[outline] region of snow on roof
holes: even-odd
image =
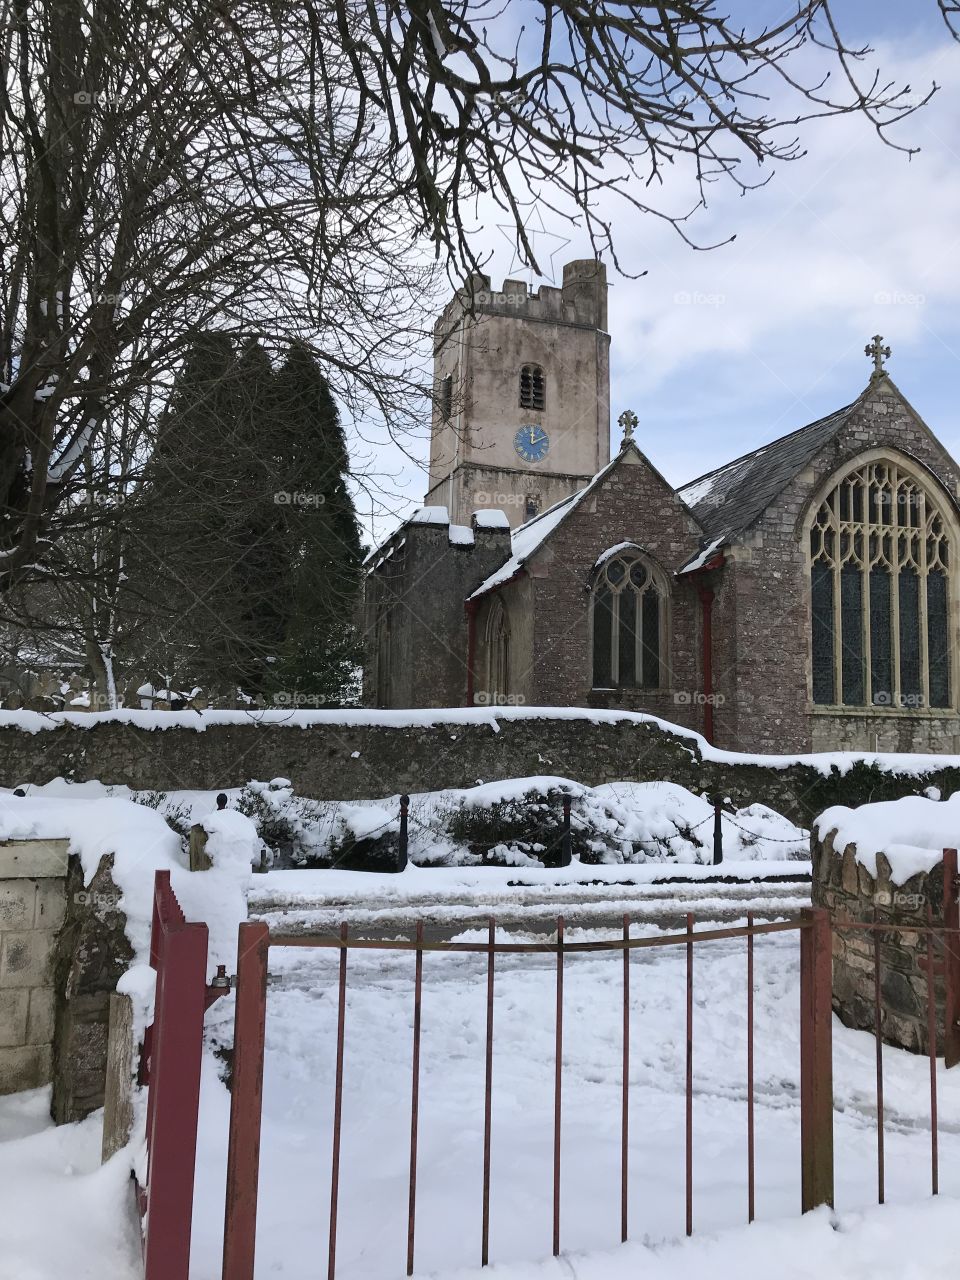
[[[598,568],[617,555],[624,551],[631,550],[644,550],[635,542],[627,540],[614,545],[602,552],[595,562],[594,569]]]
[[[512,534],[512,553],[509,559],[474,591],[468,599],[475,599],[516,576],[527,561],[569,514],[601,483],[620,460],[622,451],[590,480],[586,486],[519,527]]]
[[[896,800],[870,803],[854,808],[834,805],[819,816],[814,825],[818,838],[823,839],[831,832],[835,832],[833,844],[835,855],[842,856],[847,845],[855,845],[855,860],[876,879],[878,854],[882,852],[890,863],[892,883],[899,886],[916,874],[928,872],[942,860],[943,848],[955,848],[960,842],[960,791],[943,802],[921,796],[906,796]]]
[[[713,556],[725,542],[725,537],[717,537],[683,565],[677,572],[681,574],[694,572],[702,568]]]
[[[473,519],[477,528],[509,528],[509,520],[505,513],[498,509],[487,509],[473,511]]]
[[[450,524],[450,518],[447,506],[425,506],[414,512],[409,518],[408,524]]]
[[[475,540],[473,530],[468,526],[450,523],[449,528],[449,542],[453,545],[470,546],[474,545]]]

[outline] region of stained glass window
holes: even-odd
[[[899,464],[890,461],[864,464],[844,477],[819,506],[810,533],[811,579],[811,653],[813,701],[819,705],[872,706],[904,710],[951,706],[951,664],[947,573],[951,543],[939,501]]]
[[[595,688],[621,687],[660,688],[665,618],[665,592],[659,585],[649,565],[637,556],[629,554],[612,557],[601,568],[594,587],[593,608],[593,683]]]

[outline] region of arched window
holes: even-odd
[[[539,365],[528,364],[521,367],[520,376],[519,405],[523,408],[542,410],[545,406],[545,378],[543,369]]]
[[[592,627],[593,633],[593,684],[594,688],[627,687],[654,689],[661,688],[666,627],[666,592],[649,564],[639,555],[628,552],[611,557],[600,568],[593,589]]]
[[[442,421],[449,422],[452,416],[453,402],[453,380],[452,375],[447,375],[440,380],[438,394],[439,413]]]
[[[948,519],[943,502],[901,462],[883,459],[860,465],[845,475],[818,505],[810,529],[812,695],[814,704],[912,709],[951,706],[949,595],[953,521]]]
[[[491,606],[487,621],[486,638],[488,662],[488,687],[486,691],[491,702],[497,702],[505,698],[509,693],[510,628],[508,615],[501,599],[496,597]]]

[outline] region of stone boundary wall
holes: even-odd
[[[927,873],[918,873],[900,885],[891,883],[890,864],[882,852],[877,855],[877,877],[855,861],[856,845],[834,848],[835,832],[828,832],[822,840],[812,841],[813,871],[812,898],[815,905],[829,908],[833,922],[833,1009],[846,1026],[875,1032],[875,979],[874,934],[869,931],[838,927],[844,919],[862,922],[893,922],[901,926],[925,926],[928,901],[936,924],[943,917],[943,865],[941,861]],[[929,1053],[927,973],[922,966],[926,955],[924,935],[909,928],[879,932],[881,987],[881,1036],[885,1042],[916,1052]],[[937,1019],[937,1053],[943,1054],[943,977],[935,980]]]
[[[374,798],[543,774],[566,776],[587,785],[623,780],[669,780],[697,792],[717,793],[739,807],[759,801],[808,828],[817,814],[834,804],[854,805],[924,792],[933,785],[945,796],[960,788],[960,757],[848,756],[842,772],[833,756],[759,757],[714,751],[697,735],[642,715],[582,710],[570,714],[454,709],[435,713],[317,712],[97,713],[51,716],[0,712],[0,784],[43,783],[57,777],[158,790],[213,789],[284,776],[300,795],[320,799]]]

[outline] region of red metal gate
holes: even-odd
[[[208,925],[187,922],[171,887],[169,870],[156,872],[150,962],[157,974],[153,1021],[145,1035],[139,1083],[149,1086],[146,1132],[148,1159],[145,1186],[137,1186],[142,1232],[145,1280],[188,1280],[199,1102],[204,1010],[229,987],[226,977],[208,989],[207,978]]]
[[[714,940],[742,938],[746,941],[748,1187],[747,1220],[754,1217],[753,952],[755,937],[782,932],[800,933],[801,1030],[801,1112],[802,1212],[833,1201],[833,1152],[831,924],[826,910],[805,910],[798,921],[755,924],[751,915],[745,927],[694,931],[691,914],[684,934],[631,938],[629,917],[624,917],[623,937],[607,941],[566,943],[562,916],[557,922],[556,943],[496,943],[492,918],[486,943],[424,942],[422,924],[414,941],[383,941],[351,938],[344,923],[338,937],[273,935],[264,923],[240,925],[223,1262],[223,1280],[254,1280],[268,962],[269,949],[280,945],[339,949],[338,1004],[327,1277],[335,1280],[348,956],[351,949],[415,951],[408,1221],[406,1271],[413,1274],[416,1214],[422,961],[424,952],[486,953],[487,965],[481,1264],[489,1258],[490,1154],[495,966],[497,954],[547,953],[556,955],[556,991],[552,1184],[553,1206],[552,1252],[558,1256],[561,1246],[562,1066],[565,956],[581,953],[623,953],[623,1056],[621,1142],[621,1240],[628,1239],[627,1191],[629,1179],[629,958],[632,950],[682,945],[686,956],[686,1074],[685,1163],[686,1232],[693,1232],[693,984],[695,947]]]

